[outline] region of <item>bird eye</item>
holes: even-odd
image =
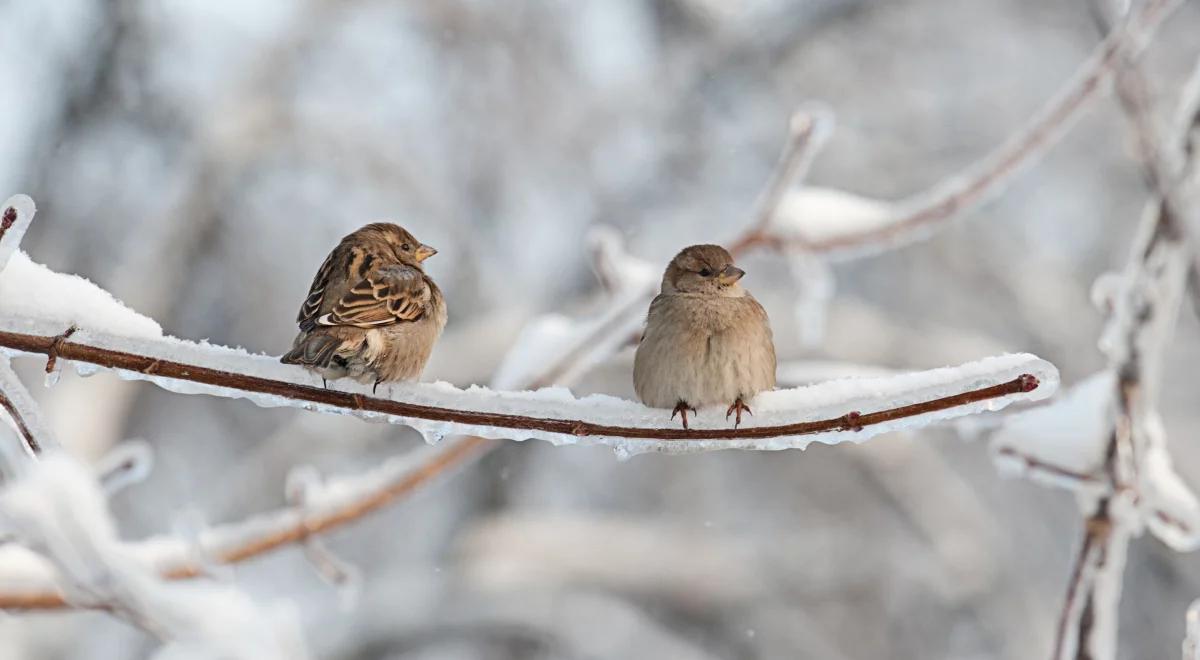
[[[411,245],[407,243],[406,243],[402,245],[402,249],[405,251],[411,251]]]
[[[713,273],[712,270],[706,267],[700,270],[699,273],[702,277],[711,277]]]

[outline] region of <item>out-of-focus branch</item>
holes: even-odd
[[[1188,274],[1194,261],[1193,248],[1185,233],[1196,209],[1186,197],[1187,176],[1197,155],[1189,150],[1191,132],[1200,111],[1200,97],[1186,90],[1178,106],[1176,129],[1163,139],[1157,134],[1143,76],[1124,59],[1120,61],[1119,97],[1144,150],[1144,163],[1153,198],[1148,205],[1102,340],[1112,371],[1117,375],[1113,427],[1105,455],[1104,472],[1114,495],[1099,498],[1088,516],[1084,536],[1069,584],[1054,649],[1054,659],[1081,658],[1104,660],[1114,657],[1117,628],[1116,614],[1128,541],[1138,526],[1138,515],[1131,500],[1138,485],[1139,463],[1149,444],[1145,431],[1154,412],[1159,365],[1179,311]]]
[[[753,247],[771,242],[771,225],[788,190],[805,178],[813,162],[831,133],[833,120],[831,113],[824,109],[803,108],[794,114],[790,122],[788,138],[772,175],[758,202],[752,225],[727,247],[734,256],[739,256]]]
[[[736,243],[742,249],[755,245],[814,253],[845,253],[853,255],[893,246],[971,211],[997,194],[1024,168],[1042,157],[1067,131],[1082,112],[1104,89],[1104,83],[1122,60],[1136,56],[1148,42],[1161,22],[1181,4],[1180,0],[1148,0],[1138,4],[1135,13],[1109,34],[1081,66],[1075,76],[1027,123],[1013,132],[1008,139],[965,171],[940,181],[927,190],[891,205],[892,211],[880,223],[817,240],[771,231],[756,232],[750,241]]]

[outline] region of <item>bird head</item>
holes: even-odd
[[[363,228],[374,232],[393,249],[396,257],[403,264],[420,268],[423,261],[437,253],[436,249],[420,242],[409,232],[401,226],[390,223],[375,223]]]
[[[662,294],[681,293],[731,297],[737,297],[746,294],[738,282],[746,273],[734,265],[733,258],[727,250],[717,245],[694,245],[684,249],[673,258],[664,274],[662,284]]]

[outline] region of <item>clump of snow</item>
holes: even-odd
[[[38,462],[28,474],[0,493],[0,521],[23,544],[43,556],[53,568],[54,582],[71,604],[105,608],[169,642],[157,657],[171,658],[218,657],[241,660],[307,658],[295,613],[285,606],[261,607],[233,588],[209,583],[166,583],[118,539],[102,491],[94,476],[84,467],[60,452]],[[47,571],[28,555],[12,554],[41,579]]]
[[[839,190],[812,186],[803,186],[788,192],[780,202],[771,226],[772,233],[787,239],[795,239],[812,244],[826,243],[879,230],[894,222],[895,214],[891,203],[865,197]]]
[[[1078,481],[1055,470],[1059,470],[1079,475],[1093,475],[1102,468],[1107,443],[1111,433],[1110,410],[1115,385],[1113,373],[1102,371],[1069,388],[1063,396],[1047,405],[1006,416],[1000,428],[992,437],[991,446],[993,457],[1002,474],[1013,476],[1027,476],[1046,485],[1063,486],[1073,490],[1078,488]],[[1052,469],[1042,469],[1024,459],[1030,459]]]
[[[1153,534],[1174,550],[1181,552],[1189,552],[1200,547],[1200,504],[1196,496],[1174,469],[1171,457],[1166,447],[1166,433],[1157,414],[1151,413],[1142,421],[1141,430],[1145,437],[1145,452],[1139,459],[1138,473],[1140,501],[1146,525]]]
[[[82,277],[57,273],[42,265],[34,262],[23,252],[17,251],[10,259],[7,268],[0,272],[0,308],[6,316],[35,318],[47,322],[53,322],[58,326],[57,335],[73,325],[129,337],[160,337],[163,331],[157,322],[132,310],[117,300],[108,292]]]

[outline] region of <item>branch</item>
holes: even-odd
[[[379,398],[352,391],[332,390],[300,382],[316,378],[266,358],[224,348],[170,339],[126,341],[116,337],[93,336],[93,343],[0,329],[0,347],[20,353],[38,354],[120,372],[124,376],[149,380],[167,389],[251,399],[261,405],[313,408],[370,418],[385,416],[391,421],[437,432],[467,432],[518,439],[536,437],[564,443],[586,438],[606,444],[618,444],[622,440],[684,441],[699,449],[716,449],[723,445],[696,443],[705,440],[764,440],[863,430],[892,422],[995,400],[1010,401],[1039,389],[1039,378],[1049,378],[1051,391],[1057,375],[1051,366],[1035,358],[1016,356],[992,364],[978,363],[959,368],[977,383],[981,370],[986,377],[1004,377],[993,385],[971,388],[902,405],[886,406],[865,413],[854,409],[808,421],[784,421],[787,417],[808,412],[787,407],[818,395],[821,386],[764,393],[760,419],[781,422],[756,426],[683,429],[624,425],[611,422],[630,419],[665,418],[667,413],[606,396],[593,401],[566,399],[560,394],[494,392],[480,388],[464,391],[441,385],[405,385],[394,388],[428,403]],[[877,402],[920,395],[930,385],[899,378],[888,391],[886,379],[865,382],[863,391],[886,392]],[[940,386],[953,389],[964,377],[953,370],[928,371]],[[853,391],[840,402],[821,405],[817,412],[872,401]],[[572,418],[500,412],[505,408],[581,414]],[[490,405],[497,410],[466,409],[446,403]],[[768,448],[752,442],[735,446],[746,448]],[[181,387],[175,383],[194,383],[209,387]],[[189,363],[168,357],[178,355],[192,358]],[[143,353],[130,352],[131,345],[142,346]],[[771,400],[785,404],[772,412]],[[1043,386],[1038,399],[1050,394]],[[263,373],[294,378],[265,377]],[[674,451],[660,445],[658,451]]]
[[[23,454],[27,457],[35,457],[47,449],[55,448],[59,446],[45,425],[41,422],[36,403],[13,371],[7,357],[0,355],[0,407],[8,416],[21,441]],[[11,466],[13,475],[20,470],[15,466]],[[0,450],[0,456],[7,457],[7,452]]]
[[[1104,469],[1115,496],[1098,500],[1088,518],[1087,530],[1067,591],[1053,658],[1110,658],[1115,657],[1116,615],[1127,543],[1146,515],[1164,515],[1150,506],[1142,510],[1121,500],[1129,488],[1142,489],[1139,463],[1149,448],[1164,439],[1147,437],[1157,418],[1154,390],[1159,376],[1159,366],[1182,302],[1183,293],[1194,259],[1185,233],[1195,221],[1196,209],[1186,198],[1186,173],[1193,169],[1198,154],[1190,150],[1191,130],[1200,115],[1200,96],[1185,92],[1179,105],[1177,126],[1171,135],[1161,140],[1154,124],[1143,77],[1122,54],[1119,97],[1144,151],[1144,164],[1153,198],[1148,204],[1101,342],[1117,380],[1113,396],[1115,420],[1105,454]],[[1131,509],[1114,514],[1115,505]]]
[[[1119,63],[1140,53],[1161,22],[1181,4],[1181,0],[1148,0],[1139,4],[1136,13],[1106,37],[1069,82],[1026,124],[1015,131],[1007,140],[967,169],[965,174],[948,177],[925,191],[898,202],[880,205],[882,213],[869,221],[827,237],[815,239],[805,236],[805,227],[786,228],[777,225],[770,231],[759,232],[737,245],[744,249],[753,246],[827,254],[847,258],[913,241],[990,200],[1027,166],[1039,159],[1066,134],[1073,123],[1104,88],[1104,84]],[[806,221],[833,221],[837,218],[799,218],[801,225]]]

